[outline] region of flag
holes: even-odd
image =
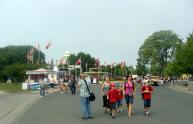
[[[80,65],[81,63],[81,58],[79,58],[77,62],[77,65]]]
[[[106,62],[104,62],[103,66],[107,65],[106,64]]]
[[[126,62],[122,62],[120,66],[120,68],[123,68],[126,64]]]
[[[26,56],[28,60],[32,61],[32,57],[28,52]]]
[[[31,54],[34,52],[34,48],[33,47],[30,51],[30,55]]]
[[[38,53],[40,49],[40,44],[39,43],[36,49]]]
[[[99,58],[98,57],[95,61],[95,63],[98,63],[99,62]]]
[[[111,70],[115,64],[115,62],[110,66]]]
[[[87,72],[87,70],[88,65],[86,61],[85,66]]]
[[[99,63],[99,58],[95,59],[95,63],[94,66],[97,66],[97,63]]]
[[[47,43],[49,44],[46,46],[46,50],[47,48],[48,50],[51,45],[51,43]]]
[[[29,60],[32,61],[32,56],[29,56]]]
[[[26,56],[27,57],[28,61],[30,57],[28,52]]]

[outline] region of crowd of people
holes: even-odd
[[[122,84],[117,84],[117,87],[114,83],[110,83],[110,81],[109,77],[106,77],[106,81],[105,82],[102,86],[101,93],[101,97],[103,97],[103,106],[105,110],[104,114],[110,114],[114,120],[115,117],[116,109],[118,113],[123,111],[123,107],[122,104],[124,96],[128,112],[128,117],[131,118],[132,116],[132,107],[134,99],[135,94],[137,89],[136,87],[137,81],[132,79],[132,75],[128,75],[130,76],[127,76],[126,81],[123,83],[123,87]],[[144,86],[141,82],[138,84],[142,85],[141,90],[142,98],[144,102],[144,115],[145,115],[149,116],[150,114],[149,108],[151,107],[151,95],[153,92],[153,88],[149,85],[150,81],[149,80],[145,80],[144,82]]]
[[[110,80],[110,79],[107,75],[106,80],[103,84],[101,90],[101,96],[103,100],[104,113],[107,114],[109,114],[112,118],[113,120],[116,116],[116,112],[117,113],[123,112],[123,106],[122,101],[123,103],[123,99],[125,96],[125,100],[128,112],[128,117],[131,118],[132,118],[132,107],[134,100],[134,98],[137,88],[136,86],[137,82],[136,80],[132,79],[132,75],[130,75],[126,77],[126,81],[122,84],[118,83],[120,84],[111,83]],[[90,84],[90,78],[87,74],[87,76],[82,76],[78,84],[80,87],[80,91],[81,103],[83,115],[82,119],[92,119],[93,117],[91,110],[89,98],[89,92],[86,86]],[[144,115],[146,116],[150,116],[151,98],[151,94],[153,93],[153,89],[150,85],[150,81],[148,80],[144,80],[142,84],[139,83],[139,85],[143,85],[141,87],[141,91],[142,97],[144,104]],[[85,84],[85,80],[86,78],[86,82]],[[88,117],[87,115],[88,112]]]
[[[45,76],[44,80],[40,80],[40,97],[44,97],[46,95],[50,95],[52,96],[54,92],[54,88],[55,86],[59,86],[61,96],[62,95],[64,94],[64,92],[67,93],[71,91],[71,94],[74,95],[75,95],[77,87],[77,79],[76,81],[75,76],[67,77],[68,76],[62,77],[60,77],[58,81],[55,80],[53,76],[52,75],[49,79],[46,77]]]
[[[105,114],[109,114],[112,118],[113,120],[116,116],[116,113],[120,113],[123,112],[123,100],[125,97],[125,101],[129,118],[132,118],[132,107],[134,102],[134,98],[136,94],[137,88],[137,84],[140,85],[142,98],[144,103],[144,115],[146,116],[150,116],[151,98],[151,94],[153,93],[153,89],[150,85],[150,81],[146,80],[138,82],[138,81],[132,78],[132,75],[128,75],[130,76],[127,76],[125,82],[116,84],[110,82],[110,78],[108,75],[105,79],[105,81],[102,85],[101,92],[101,97],[103,101],[104,112]],[[91,96],[90,89],[90,85],[92,81],[92,79],[86,74],[82,74],[77,81],[74,75],[69,78],[65,77],[60,77],[57,83],[59,87],[61,96],[64,92],[68,93],[71,88],[71,92],[73,96],[76,92],[77,87],[79,87],[80,100],[82,111],[82,119],[91,119],[94,117],[93,116],[90,104],[90,94]],[[40,95],[41,97],[45,95],[45,91],[47,86],[46,83],[49,82],[50,87],[50,91],[51,97],[53,94],[53,89],[56,83],[52,75],[52,77],[48,80],[45,78],[43,82],[42,80],[40,91]]]

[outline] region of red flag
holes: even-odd
[[[110,66],[111,70],[115,64],[115,62]]]
[[[48,50],[51,45],[51,43],[47,43],[49,44],[46,46],[46,50],[47,48]]]
[[[29,61],[29,56],[30,58],[29,54],[28,52],[26,56]]]
[[[113,67],[111,64],[110,66],[111,70]]]
[[[34,52],[34,48],[33,47],[30,51],[30,55],[31,54]]]
[[[36,49],[38,53],[40,49],[40,44],[39,43]]]
[[[28,60],[32,61],[32,57],[28,52],[26,56]]]
[[[123,68],[125,66],[126,62],[122,62],[120,66],[120,68]]]
[[[77,65],[80,65],[81,63],[81,58],[79,58],[77,62]]]
[[[98,63],[99,62],[99,58],[98,57],[95,61],[95,63]]]

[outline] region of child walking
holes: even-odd
[[[110,84],[111,89],[109,90],[107,95],[107,99],[109,99],[110,105],[110,110],[112,115],[112,119],[116,118],[115,117],[115,113],[117,98],[118,96],[117,89],[115,89],[115,84],[113,83]]]
[[[118,95],[117,102],[118,110],[117,111],[118,113],[123,111],[122,103],[123,97],[123,92],[121,84],[118,84],[118,88],[117,86],[118,90],[117,88]]]
[[[145,86],[142,87],[141,90],[142,97],[144,101],[144,115],[149,116],[150,114],[151,100],[151,94],[153,93],[153,89],[150,85],[149,87],[149,82],[147,79],[145,82]]]

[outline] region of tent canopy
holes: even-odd
[[[26,71],[26,74],[28,75],[35,74],[33,75],[38,74],[53,74],[57,72],[50,70],[49,70],[42,68],[40,68],[40,69],[28,71]]]

